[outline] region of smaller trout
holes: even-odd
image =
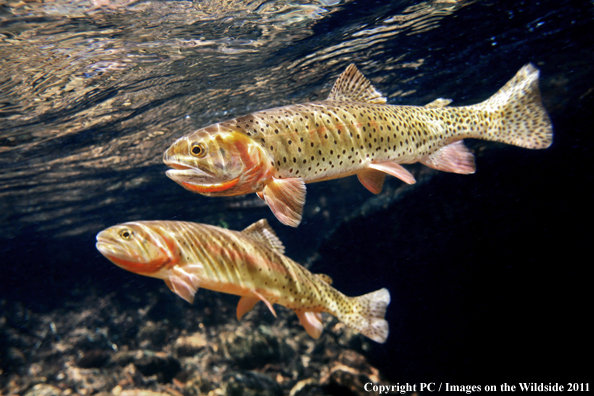
[[[142,221],[125,223],[108,228],[97,235],[97,249],[107,258],[121,268],[142,275],[163,279],[171,291],[192,304],[198,287],[241,296],[237,308],[238,321],[259,302],[263,301],[275,317],[274,303],[294,310],[309,335],[318,339],[323,329],[321,313],[328,312],[349,326],[378,343],[385,343],[389,332],[388,324],[384,317],[391,297],[386,288],[358,297],[348,297],[330,286],[332,280],[326,275],[312,273],[284,255],[284,246],[264,218],[240,232],[203,224],[175,221]]]
[[[322,101],[287,106],[260,111],[200,129],[178,139],[164,154],[164,162],[172,168],[165,174],[188,190],[208,196],[234,196],[254,192],[267,203],[277,218],[284,224],[297,227],[301,220],[306,191],[305,184],[356,175],[367,189],[376,194],[382,190],[385,175],[391,175],[411,184],[415,182],[414,176],[401,165],[418,162],[437,170],[462,174],[475,173],[474,155],[462,144],[462,139],[471,138],[501,142],[531,149],[541,149],[551,146],[553,135],[551,123],[541,102],[538,81],[539,71],[529,63],[497,92],[484,102],[469,106],[447,106],[452,100],[438,99],[424,106],[405,106],[387,105],[386,100],[354,66],[350,65],[337,80],[328,98]]]

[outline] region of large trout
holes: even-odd
[[[328,98],[324,101],[285,106],[257,112],[203,128],[177,140],[164,154],[164,163],[173,168],[166,175],[190,191],[209,196],[232,196],[254,192],[264,199],[278,219],[284,224],[296,227],[300,222],[306,192],[305,183],[334,179],[356,174],[363,185],[374,194],[381,191],[386,173],[411,184],[415,178],[401,164],[421,163],[437,170],[469,175],[475,171],[474,157],[460,140],[474,138],[501,142],[533,149],[541,149],[551,146],[553,133],[549,118],[541,102],[538,86],[538,70],[531,64],[524,66],[514,77],[489,99],[476,105],[457,107],[447,107],[451,100],[438,99],[425,106],[403,106],[387,105],[386,100],[351,63],[337,80]]]
[[[313,274],[297,263],[283,255],[285,248],[264,218],[239,232],[208,225],[175,221],[143,221],[126,223],[111,227],[98,234],[96,247],[103,255],[119,267],[138,274],[163,279],[171,290],[185,300],[192,303],[198,287],[241,296],[237,308],[238,321],[261,300],[276,317],[273,304],[279,304],[294,310],[309,335],[318,339],[323,329],[321,312],[329,312],[350,327],[379,343],[384,343],[388,335],[388,324],[384,319],[386,308],[390,301],[390,294],[386,288],[358,297],[347,297],[329,285],[333,282],[327,275]]]

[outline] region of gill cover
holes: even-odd
[[[176,263],[178,259],[172,241],[164,235],[153,230],[144,224],[136,223],[124,223],[101,231],[97,236],[96,248],[107,258],[116,265],[131,272],[147,276],[162,278],[164,272],[167,267]]]
[[[196,131],[179,139],[165,152],[163,162],[172,168],[166,172],[167,176],[189,190],[198,193],[209,196],[226,196],[239,195],[253,192],[263,189],[263,180],[268,176],[268,169],[267,165],[270,161],[260,146],[252,139],[242,132],[216,125]]]

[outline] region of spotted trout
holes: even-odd
[[[279,304],[294,310],[309,335],[318,339],[323,329],[321,312],[330,313],[350,327],[379,343],[384,343],[388,335],[388,324],[384,319],[386,308],[390,301],[390,294],[386,288],[358,297],[348,297],[331,286],[331,278],[323,274],[314,274],[284,255],[284,246],[264,218],[240,232],[203,224],[175,221],[143,221],[126,223],[108,228],[97,235],[96,248],[114,264],[126,270],[139,274],[164,280],[169,289],[188,302],[192,304],[198,287],[241,296],[236,311],[239,320],[259,302],[263,301],[275,317],[274,304]]]
[[[178,139],[164,154],[164,162],[171,168],[166,175],[188,190],[208,196],[233,196],[254,192],[267,203],[277,218],[284,224],[295,227],[300,224],[306,191],[305,184],[356,175],[367,189],[376,194],[381,191],[386,173],[410,184],[415,182],[414,176],[401,165],[419,162],[437,170],[462,174],[475,173],[474,155],[461,143],[466,137],[501,142],[531,149],[541,149],[551,146],[553,134],[550,120],[541,102],[538,81],[539,72],[532,64],[526,65],[496,93],[485,101],[471,106],[449,107],[450,99],[438,99],[424,106],[399,106],[386,104],[386,100],[356,68],[352,63],[339,77],[325,101],[285,106],[257,112],[203,128]]]

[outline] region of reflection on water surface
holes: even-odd
[[[15,219],[45,229],[68,227],[60,232],[70,234],[104,226],[92,222],[92,210],[109,210],[114,204],[131,202],[126,190],[146,188],[158,196],[172,187],[162,174],[161,153],[175,138],[197,127],[254,110],[325,97],[332,82],[347,64],[354,61],[378,83],[388,87],[400,78],[398,71],[406,68],[418,70],[426,59],[405,49],[392,55],[390,40],[398,36],[418,35],[439,27],[440,20],[451,16],[468,1],[380,3],[375,9],[361,9],[361,5],[335,1],[241,1],[161,2],[96,0],[92,2],[8,2],[0,19],[0,116],[2,120],[0,144],[2,172],[0,194],[9,209],[3,213],[4,220]],[[399,89],[386,93],[392,97],[415,93],[415,89]],[[423,76],[417,70],[407,81]]]

